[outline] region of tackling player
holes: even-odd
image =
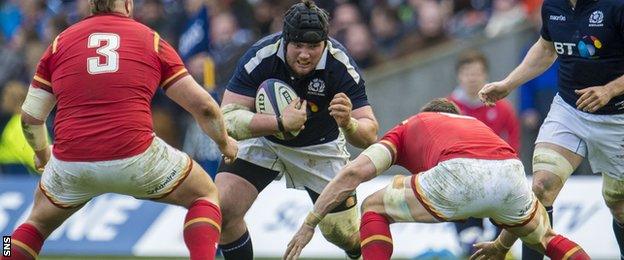
[[[252,243],[243,218],[257,196],[271,181],[285,175],[288,188],[305,189],[313,201],[335,175],[350,160],[346,147],[346,141],[363,148],[375,142],[378,124],[368,103],[363,79],[357,67],[340,43],[328,37],[328,14],[311,1],[305,1],[292,6],[285,14],[283,32],[265,37],[253,45],[240,60],[238,66],[224,93],[222,108],[230,135],[240,141],[239,158],[233,164],[220,167],[216,179],[224,219],[220,247],[225,258],[239,260],[253,259]],[[356,208],[355,192],[342,200],[341,205],[335,208],[320,225],[321,231],[327,240],[345,250],[350,258],[360,257],[358,227],[359,215]],[[257,90],[261,83],[269,78],[276,78],[290,84],[300,98],[292,102],[283,112],[281,117],[255,113],[254,102]],[[273,133],[302,130],[293,140],[283,140],[276,138]]]
[[[92,15],[59,34],[48,48],[41,59],[22,109],[23,132],[36,154],[36,166],[44,172],[35,193],[33,209],[27,220],[15,230],[12,236],[13,259],[36,259],[45,239],[63,222],[92,198],[101,194],[112,192],[182,206],[188,209],[184,225],[184,240],[190,252],[191,259],[213,259],[220,231],[221,217],[215,185],[201,167],[185,154],[168,145],[153,134],[150,107],[151,99],[159,86],[165,89],[168,96],[191,113],[209,136],[217,143],[227,162],[236,159],[237,145],[235,140],[228,137],[218,105],[188,74],[180,58],[170,45],[159,37],[157,33],[132,19],[134,0],[90,0]],[[53,149],[48,145],[44,123],[54,105],[58,108],[54,125],[55,139]]]
[[[558,57],[560,62],[559,72],[559,91],[552,103],[550,110],[539,131],[533,155],[533,189],[539,200],[546,206],[552,222],[552,205],[567,179],[587,155],[593,173],[601,173],[603,180],[603,197],[613,216],[612,226],[618,243],[622,259],[624,259],[624,141],[622,134],[624,122],[624,1],[602,0],[598,1],[580,0],[561,1],[557,0],[545,0],[542,9],[542,22],[541,37],[531,48],[520,65],[509,74],[504,80],[487,84],[480,92],[481,99],[489,105],[506,96],[514,89],[545,71]],[[539,255],[532,254],[527,259],[542,259]]]
[[[316,226],[330,210],[357,188],[359,184],[377,176],[394,164],[403,166],[411,172],[412,176],[397,175],[387,187],[376,192],[364,200],[362,207],[363,214],[360,229],[362,252],[364,259],[390,259],[392,252],[392,239],[388,225],[397,222],[421,222],[430,223],[461,220],[471,217],[489,217],[497,225],[520,237],[525,243],[555,259],[589,259],[585,252],[573,242],[553,232],[548,223],[545,210],[532,193],[525,177],[524,169],[515,152],[509,145],[493,133],[491,129],[473,117],[459,115],[459,109],[451,102],[445,99],[436,99],[426,105],[421,112],[411,117],[392,129],[377,143],[370,146],[351,163],[341,170],[321,194],[302,226],[289,244],[285,255],[285,259],[296,259],[312,237]],[[480,249],[473,257],[481,259],[503,259],[515,238],[504,230],[494,243],[480,244]]]

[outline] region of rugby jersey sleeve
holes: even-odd
[[[39,61],[36,70],[35,74],[31,82],[31,84],[33,87],[42,89],[51,93],[53,92],[51,81],[51,74],[52,76],[50,62],[52,56],[56,49],[57,39],[55,39],[53,43],[46,50]]]
[[[401,158],[403,147],[403,138],[407,123],[410,120],[408,119],[397,125],[384,134],[384,135],[380,140],[381,144],[385,143],[388,144],[394,148],[392,152],[393,154],[393,159],[394,159],[393,163],[396,163],[402,161]]]
[[[160,87],[161,85],[165,91],[172,85],[180,79],[189,74],[184,65],[180,57],[171,45],[154,32],[154,49],[156,52],[159,62],[160,62],[161,74]]]
[[[542,25],[540,32],[541,37],[549,42],[552,41],[548,28],[548,20],[549,22],[548,10],[547,1],[544,1],[542,5],[541,11]]]
[[[256,48],[252,47],[244,54],[238,62],[237,66],[233,74],[226,87],[226,89],[235,93],[246,96],[251,97],[255,97],[258,86],[263,82],[259,79],[260,73],[262,73],[263,68],[260,67],[264,64],[254,63],[253,59],[255,56]]]
[[[363,79],[359,70],[353,61],[349,59],[350,63],[344,63],[345,67],[342,68],[337,74],[338,88],[338,92],[344,92],[348,96],[351,101],[354,110],[355,109],[368,105],[369,105],[365,88],[365,84]]]

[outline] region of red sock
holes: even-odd
[[[17,228],[13,233],[11,237],[11,257],[6,259],[17,260],[25,260],[36,259],[42,247],[45,240],[43,236],[32,224],[24,223]]]
[[[389,227],[389,222],[386,217],[372,211],[368,211],[362,216],[360,228],[361,248],[363,259],[372,259],[377,260],[386,259],[390,259],[393,249],[392,238]]]
[[[189,208],[185,218],[184,231],[184,240],[186,245],[190,252],[190,259],[215,259],[216,248],[219,240],[221,225],[221,213],[219,207],[208,201],[200,199],[194,202]]]
[[[590,260],[591,258],[587,254],[579,245],[572,241],[560,235],[557,235],[551,239],[547,245],[545,255],[549,257],[553,260]]]

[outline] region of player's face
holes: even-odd
[[[488,75],[485,67],[482,63],[478,62],[471,62],[473,63],[468,63],[461,66],[458,71],[458,83],[464,90],[470,94],[474,95],[486,84]]]
[[[293,72],[299,77],[307,75],[313,71],[316,67],[320,59],[322,54],[325,47],[325,41],[314,43],[290,42],[287,44],[286,51],[286,59],[287,63]]]

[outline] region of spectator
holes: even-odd
[[[352,55],[352,57],[359,66],[360,68],[364,69],[372,66],[378,63],[380,60],[373,42],[372,36],[367,26],[361,23],[359,23],[350,26],[345,32],[344,42],[347,49]]]
[[[7,174],[14,174],[28,172],[35,172],[33,156],[34,152],[22,134],[20,114],[21,116],[21,106],[26,96],[27,88],[22,82],[11,81],[2,89],[0,107],[0,173]]]
[[[517,26],[521,24],[525,21],[526,15],[525,11],[520,3],[516,0],[494,0],[493,5],[493,10],[492,15],[485,29],[486,36],[490,37],[494,37],[501,34],[509,31]]]

